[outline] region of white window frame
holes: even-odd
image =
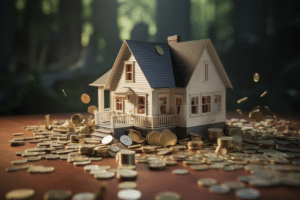
[[[175,112],[174,113],[180,115],[182,115],[183,107],[183,95],[174,95],[174,100],[175,98],[174,104]],[[177,99],[181,99],[182,105],[181,103],[180,109],[181,113],[179,114],[177,112]]]
[[[136,102],[135,106],[136,104],[135,109],[135,113],[136,115],[147,116],[147,109],[148,111],[147,106],[147,94],[136,94]],[[145,99],[145,113],[143,114],[138,113],[138,97],[144,97]]]
[[[209,77],[209,72],[208,74],[209,68],[209,62],[208,61],[204,61],[204,82],[208,82],[209,79],[208,75]]]
[[[135,82],[135,68],[134,61],[125,61],[124,64],[124,73],[125,77],[123,78],[125,78],[125,82],[131,82],[129,83],[134,82]],[[132,66],[132,80],[126,80],[127,75],[126,70],[126,66],[127,64],[131,64]]]
[[[222,93],[214,93],[213,96],[213,105],[214,103],[213,108],[214,108],[213,112],[216,113],[222,113],[223,111],[223,106],[222,102],[224,97],[224,94]],[[221,111],[215,111],[215,105],[216,107],[215,100],[215,96],[217,95],[221,95],[221,103],[220,101],[221,107]]]
[[[158,115],[161,116],[168,115],[169,111],[169,104],[170,106],[169,101],[170,101],[169,98],[169,94],[163,93],[165,94],[158,94],[157,97],[158,95],[157,99],[157,103]],[[160,105],[159,101],[160,101],[159,99],[164,97],[167,97],[166,106],[166,112],[165,114],[161,114],[160,111]]]
[[[200,111],[201,115],[209,115],[215,113],[213,112],[214,104],[214,97],[213,99],[214,95],[211,93],[204,93],[200,95],[200,101],[201,99],[200,106],[201,104]],[[202,101],[202,97],[204,96],[210,96],[211,101],[210,102],[210,112],[203,113],[202,106],[203,106]]]
[[[113,96],[114,102],[114,111],[120,113],[124,113],[125,107],[124,108],[125,103],[124,102],[126,98],[120,95],[115,95]],[[122,110],[117,110],[117,103],[116,98],[118,97],[122,98]]]
[[[195,117],[200,116],[200,110],[201,112],[200,108],[201,104],[200,103],[200,95],[198,94],[190,94],[189,103],[189,107],[190,117]],[[198,99],[198,105],[197,114],[192,114],[192,102],[191,104],[192,98],[194,98],[197,97]]]

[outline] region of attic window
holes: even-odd
[[[156,46],[155,48],[156,52],[160,55],[163,55],[164,53],[163,49],[159,46]]]

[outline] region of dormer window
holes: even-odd
[[[204,81],[207,82],[208,80],[208,65],[209,67],[208,62],[204,62]]]
[[[132,61],[128,61],[126,62],[125,63],[125,80],[129,82],[134,82],[134,62]]]

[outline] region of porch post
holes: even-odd
[[[103,86],[99,86],[98,89],[98,108],[99,112],[104,112],[104,88]]]

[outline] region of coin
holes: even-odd
[[[245,184],[241,182],[231,181],[226,181],[228,182],[224,182],[220,185],[223,186],[230,188],[230,190],[234,190],[242,188],[246,187],[245,186]]]
[[[67,96],[64,90],[62,90],[63,93],[65,97]]]
[[[123,144],[126,146],[128,146],[132,145],[132,141],[130,137],[126,135],[122,135],[120,138],[120,140],[122,143]]]
[[[118,198],[123,199],[132,199],[130,200],[140,199],[142,197],[142,193],[138,190],[134,189],[127,189],[123,190],[120,190],[117,194]]]
[[[23,160],[14,160],[10,162],[15,165],[22,164],[26,163],[28,161],[25,159],[21,159]]]
[[[164,192],[159,194],[155,196],[155,200],[181,200],[181,196],[178,194],[174,192],[172,192],[166,191],[168,192]]]
[[[174,174],[181,175],[185,175],[189,173],[189,171],[185,169],[176,169],[171,172]]]
[[[13,172],[18,171],[22,168],[19,167],[14,166],[6,168],[7,173],[8,172]]]
[[[110,144],[112,142],[113,138],[111,135],[107,135],[109,136],[105,136],[102,140],[102,144]]]
[[[245,199],[258,199],[261,195],[261,194],[258,190],[249,188],[244,188],[236,190],[235,194],[240,198]]]
[[[41,156],[34,156],[30,157],[28,157],[25,159],[29,162],[32,162],[41,160],[42,159]]]
[[[219,194],[226,194],[230,192],[230,189],[226,186],[222,185],[224,186],[220,185],[212,185],[214,186],[210,186],[209,189],[211,192]]]
[[[161,139],[160,137],[161,142],[161,146],[165,147],[168,146],[172,146],[176,144],[177,142],[177,136],[168,129],[164,129],[161,134]]]
[[[254,80],[254,82],[258,82],[259,80],[259,74],[257,73],[255,73],[253,78]]]
[[[245,97],[243,98],[238,100],[237,103],[240,103],[247,100],[248,98],[249,97]]]
[[[266,94],[267,94],[267,91],[264,92],[259,96],[262,97]]]
[[[44,199],[47,200],[65,200],[69,199],[72,195],[72,192],[69,190],[49,190],[51,191],[47,191],[44,195]]]
[[[88,112],[89,113],[94,114],[97,110],[98,112],[98,108],[96,106],[92,105],[93,106],[89,106],[87,110]]]
[[[206,165],[190,165],[190,168],[197,171],[202,171],[207,170],[210,168]]]
[[[240,115],[242,116],[243,114],[241,110],[239,109],[237,109],[236,112]]]
[[[13,136],[19,136],[23,135],[23,133],[14,133]]]
[[[254,179],[250,181],[249,180],[249,184],[254,186],[261,187],[271,187],[272,185],[273,184],[269,181],[265,179],[255,178],[257,179]]]
[[[123,182],[119,184],[118,183],[118,188],[121,189],[133,189],[137,188],[137,183],[128,181],[124,182]]]
[[[88,165],[84,167],[84,170],[87,171],[95,170],[99,169],[99,165]]]
[[[6,193],[5,197],[7,197],[5,198],[9,200],[22,199],[28,199],[34,196],[35,195],[35,191],[33,189],[29,189],[25,188],[27,189],[18,189],[12,190],[7,193]]]
[[[197,182],[199,186],[206,186],[204,187],[212,186],[217,184],[217,180],[210,178],[201,178],[203,179],[198,179],[198,181]]]
[[[84,93],[84,94],[81,95],[81,100],[84,104],[88,104],[90,101],[90,96],[89,95]]]
[[[139,142],[141,139],[142,137],[143,139],[142,133],[141,135],[140,131],[134,129],[130,129],[128,135],[131,139],[131,140],[135,142]]]
[[[72,199],[73,200],[95,200],[95,194],[93,193],[86,192],[84,193],[79,193],[73,196]]]
[[[73,162],[74,165],[77,166],[89,165],[91,162],[92,161],[82,161],[80,162]]]
[[[162,133],[158,131],[155,131],[148,133],[147,138],[147,143],[152,146],[160,146],[161,144],[161,135]]]
[[[54,167],[44,167],[42,168],[41,168],[39,172],[42,173],[49,173],[54,172]]]
[[[95,178],[102,179],[109,179],[114,177],[115,175],[115,173],[111,172],[102,172],[104,173],[99,173],[94,175]]]

